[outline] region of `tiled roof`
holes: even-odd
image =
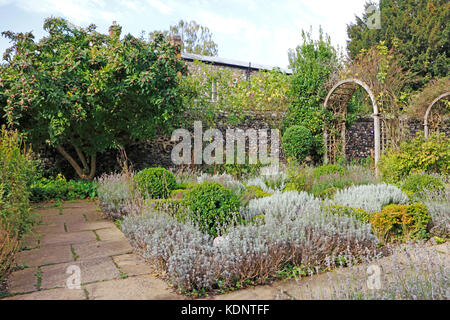
[[[192,61],[197,60],[203,62],[221,65],[231,66],[248,69],[246,68],[257,70],[272,70],[276,67],[267,66],[255,63],[238,61],[224,58],[209,56],[205,56],[196,54],[186,53],[182,53],[181,55],[183,59]],[[292,70],[288,69],[280,68],[280,70],[287,74],[292,74]]]

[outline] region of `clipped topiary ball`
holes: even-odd
[[[203,182],[189,191],[184,197],[185,205],[190,208],[190,218],[193,223],[200,227],[201,231],[209,234],[214,237],[218,236],[220,232],[219,228],[224,225],[228,225],[233,222],[233,218],[238,211],[239,213],[240,203],[238,196],[230,190],[215,182]]]
[[[288,128],[282,138],[282,145],[284,153],[288,157],[294,158],[298,161],[302,161],[306,159],[311,154],[311,150],[314,142],[313,136],[310,130],[303,126],[295,125]]]
[[[173,173],[164,168],[159,167],[155,168],[148,168],[141,171],[137,173],[134,177],[134,181],[135,181],[140,192],[145,196],[155,199],[168,198],[172,190],[176,188],[177,184]]]

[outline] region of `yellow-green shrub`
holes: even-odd
[[[0,280],[4,277],[10,269],[14,262],[14,256],[18,249],[18,243],[24,234],[29,231],[36,221],[36,216],[30,213],[29,194],[30,196],[29,188],[35,169],[34,163],[31,152],[25,148],[21,135],[16,131],[9,131],[2,127],[0,138]]]
[[[246,188],[249,193],[249,198],[252,199],[257,198],[261,198],[268,197],[272,195],[271,193],[264,192],[260,187],[251,185],[253,186],[247,186]]]
[[[396,183],[408,175],[422,172],[429,173],[449,174],[450,170],[450,148],[448,147],[450,143],[450,139],[446,137],[444,133],[434,133],[428,139],[424,139],[423,132],[419,132],[418,136],[411,140],[402,143],[399,150],[387,150],[380,159],[379,166],[382,177],[385,182],[392,183]]]
[[[401,183],[401,187],[402,191],[406,193],[409,196],[418,195],[426,189],[431,191],[432,190],[440,190],[444,189],[444,185],[442,181],[437,177],[425,174],[416,174],[414,175],[410,175]]]
[[[385,242],[411,240],[411,239],[420,240],[424,239],[428,237],[427,230],[428,224],[430,220],[430,216],[425,205],[421,203],[416,203],[409,205],[405,205],[391,204],[384,207],[381,212],[372,214],[371,221],[373,230],[380,240]]]

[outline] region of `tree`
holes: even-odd
[[[363,49],[360,53],[348,63],[345,70],[342,74],[342,78],[356,78],[367,84],[374,95],[384,128],[385,146],[391,145],[397,147],[405,137],[405,132],[402,128],[401,117],[404,113],[410,93],[410,89],[407,84],[412,83],[415,76],[409,70],[404,71],[401,66],[401,61],[404,61],[403,56],[396,51],[396,47],[390,49],[382,42],[377,45],[372,47],[368,50]]]
[[[162,35],[156,35],[154,41],[146,42],[129,34],[120,40],[121,26],[111,25],[109,36],[98,33],[94,24],[85,28],[75,27],[64,19],[50,18],[44,22],[44,29],[49,35],[35,43],[32,33],[15,33],[8,31],[2,33],[14,43],[5,53],[4,57],[7,63],[0,71],[0,95],[7,99],[3,109],[9,126],[21,129],[34,144],[45,143],[57,149],[82,179],[93,179],[96,169],[96,155],[112,148],[118,148],[131,141],[139,141],[153,136],[155,132],[169,129],[170,120],[180,111],[181,105],[179,78],[188,69],[178,55],[179,48],[170,44]]]
[[[404,70],[408,70],[418,75],[418,81],[412,82],[408,84],[412,89],[416,90],[420,88],[433,78],[441,78],[447,76],[450,62],[448,54],[450,47],[450,26],[448,22],[450,18],[450,3],[446,0],[380,0],[381,22],[381,29],[369,29],[366,23],[371,15],[366,13],[361,17],[356,17],[356,22],[347,25],[347,31],[349,39],[347,50],[352,58],[356,57],[363,48],[367,50],[383,41],[389,50],[397,46],[398,52],[402,54],[404,58],[400,63]],[[369,2],[365,6],[377,5],[373,2]]]
[[[199,25],[194,21],[189,22],[182,20],[180,20],[177,25],[170,26],[170,31],[161,31],[165,36],[169,37],[169,35],[180,35],[182,43],[182,48],[183,52],[203,55],[208,56],[217,56],[218,52],[218,46],[212,39],[212,35],[210,31],[207,27]],[[149,35],[152,37],[159,32],[154,32]]]
[[[314,137],[315,155],[313,155],[315,160],[319,159],[322,152],[323,136],[322,138],[323,120],[324,115],[322,104],[327,92],[327,86],[329,77],[337,71],[339,67],[339,61],[337,53],[333,46],[331,45],[329,36],[323,34],[322,29],[320,29],[318,40],[313,40],[311,36],[311,32],[302,31],[302,44],[295,49],[289,52],[289,65],[293,72],[289,94],[291,101],[289,111],[283,122],[283,131],[293,125],[300,125],[305,127],[310,130]]]

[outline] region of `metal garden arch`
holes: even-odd
[[[381,149],[381,138],[380,117],[378,108],[375,97],[367,84],[355,78],[350,78],[338,82],[329,92],[325,99],[324,105],[325,111],[332,111],[337,120],[334,124],[334,133],[325,120],[324,125],[324,143],[325,147],[324,162],[326,163],[335,161],[337,156],[343,153],[345,156],[346,136],[346,131],[345,120],[348,104],[352,96],[359,87],[361,87],[366,91],[370,98],[373,106],[374,130],[374,149],[375,171],[378,176],[378,169],[377,165],[380,157]]]
[[[450,96],[450,92],[446,92],[435,99],[428,107],[425,114],[424,119],[424,136],[427,140],[429,136],[429,118],[431,111],[432,107],[438,102],[442,99],[446,97]]]

